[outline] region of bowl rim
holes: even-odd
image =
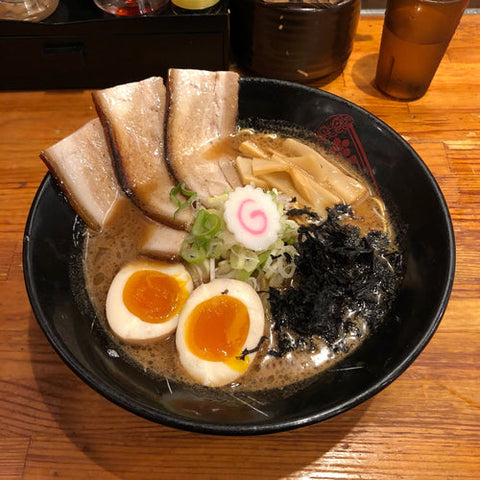
[[[113,403],[132,413],[156,423],[193,432],[220,435],[240,436],[266,434],[281,432],[311,425],[338,415],[362,403],[384,389],[404,372],[422,352],[436,331],[447,307],[454,281],[456,257],[455,240],[452,222],[445,198],[435,178],[421,158],[402,136],[377,117],[361,107],[341,97],[317,88],[287,81],[255,77],[241,77],[240,87],[244,84],[270,85],[274,84],[288,88],[300,89],[342,103],[368,117],[370,121],[382,127],[399,140],[415,159],[428,179],[441,206],[442,216],[445,220],[448,234],[448,260],[447,272],[442,295],[426,331],[420,340],[396,366],[380,378],[369,388],[343,402],[318,413],[265,424],[239,423],[231,423],[215,424],[208,421],[168,415],[134,399],[130,399],[102,384],[97,376],[82,365],[63,342],[52,327],[38,298],[36,283],[33,278],[32,271],[35,256],[29,241],[34,226],[34,221],[43,196],[48,189],[54,186],[53,176],[49,173],[45,175],[34,197],[28,215],[24,231],[22,256],[24,279],[29,300],[37,322],[53,348],[66,365],[81,379],[95,391]]]

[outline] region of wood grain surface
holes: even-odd
[[[371,111],[400,133],[421,155],[441,185],[452,214],[457,242],[457,271],[451,300],[437,333],[413,365],[389,387],[355,409],[320,424],[285,433],[256,437],[230,438],[193,434],[153,424],[113,405],[81,382],[59,359],[38,326],[30,308],[23,281],[21,256],[23,231],[29,208],[45,170],[37,154],[94,117],[89,91],[0,92],[0,413],[0,480],[59,478],[64,479],[369,479],[480,479],[480,247],[480,63],[479,16],[465,15],[425,98],[405,104],[386,99],[372,86],[383,20],[379,17],[362,16],[353,52],[343,74],[330,83],[317,86],[346,98]]]

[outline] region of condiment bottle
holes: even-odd
[[[181,14],[190,13],[215,13],[219,11],[221,7],[221,0],[171,0],[173,12]]]

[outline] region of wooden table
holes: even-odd
[[[455,228],[458,258],[456,278],[450,304],[436,335],[417,360],[399,379],[375,397],[347,413],[317,425],[290,432],[259,437],[236,438],[208,436],[179,431],[148,422],[113,405],[81,382],[57,357],[36,322],[27,299],[22,276],[22,235],[29,207],[46,169],[37,157],[41,149],[61,139],[94,116],[89,91],[0,92],[0,278],[1,291],[0,382],[0,480],[58,478],[63,479],[281,479],[480,479],[480,279],[480,41],[478,35],[480,16],[465,16],[426,96],[416,102],[400,103],[383,98],[372,85],[383,19],[366,16],[361,19],[353,53],[343,74],[322,88],[351,100],[378,116],[404,136],[419,153],[435,175],[448,201]]]

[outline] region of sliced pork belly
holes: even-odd
[[[144,228],[143,237],[140,241],[139,250],[141,254],[154,258],[168,260],[179,260],[182,243],[187,234],[187,232],[183,230],[175,229],[163,224],[155,222],[151,222]]]
[[[103,228],[109,212],[113,206],[122,195],[121,190],[114,173],[111,157],[99,119],[94,119],[72,134],[42,152],[40,156],[69,200],[73,208],[91,229],[99,231]]]
[[[177,180],[184,181],[188,189],[195,191],[201,199],[221,194],[242,184],[234,166],[235,158],[228,148],[222,149],[220,140],[227,137],[236,131],[238,107],[238,74],[231,72],[214,72],[195,70],[170,69],[168,83],[170,98],[167,134],[167,161]]]
[[[141,210],[152,219],[180,228],[186,228],[193,220],[193,212],[188,209],[183,209],[178,216],[174,216],[177,207],[170,199],[170,191],[176,184],[170,174],[165,162],[165,150],[164,139],[166,111],[167,107],[166,90],[162,77],[152,77],[145,80],[121,85],[93,92],[93,99],[108,138],[118,179],[124,191]]]

